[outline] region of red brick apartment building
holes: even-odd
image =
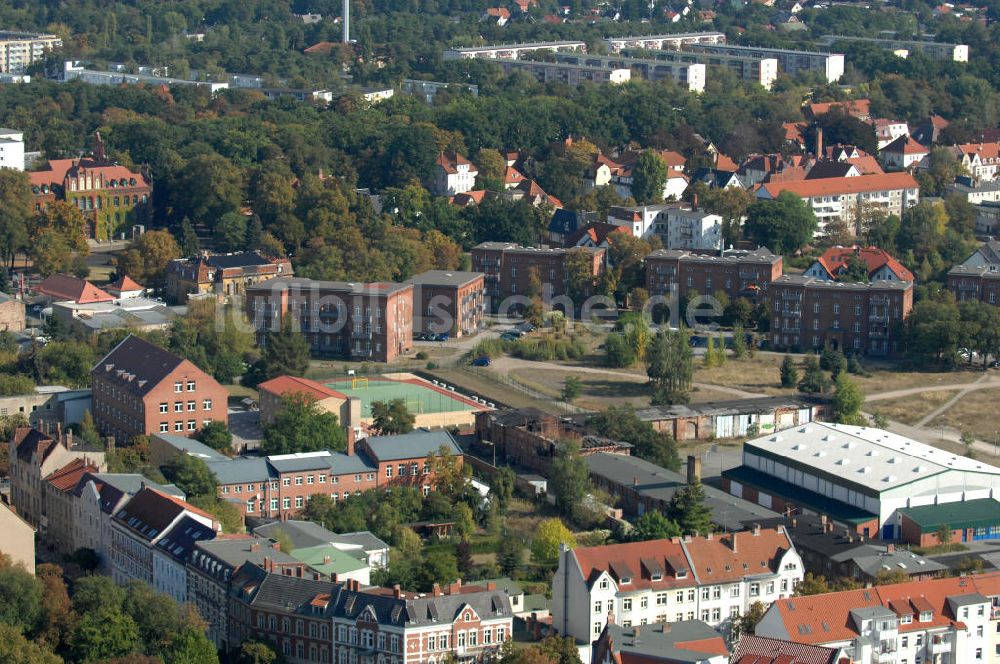
[[[190,436],[212,420],[228,423],[227,406],[228,393],[218,382],[191,362],[131,334],[104,357],[91,371],[92,383],[93,415],[100,432],[126,442],[135,436],[162,433]]]
[[[970,301],[979,301],[990,304],[1000,306],[1000,265],[990,263],[983,265],[966,267],[962,265],[952,268],[947,274],[947,286],[959,302]]]
[[[542,299],[565,295],[567,290],[566,259],[574,252],[580,251],[587,252],[591,258],[593,275],[600,275],[606,266],[606,249],[593,247],[553,248],[523,247],[515,243],[493,242],[483,242],[471,250],[473,271],[485,273],[485,294],[491,301],[491,306],[496,309],[503,299],[513,296],[525,296],[530,290],[532,274],[536,273],[543,287]]]
[[[410,278],[406,283],[414,285],[414,331],[422,334],[431,333],[446,333],[454,337],[468,336],[477,332],[481,324],[485,308],[485,275],[481,273],[435,270],[431,270]]]
[[[266,343],[266,331],[279,330],[284,316],[291,315],[301,331],[309,341],[314,354],[388,363],[412,348],[414,298],[412,284],[380,282],[367,284],[331,281],[320,281],[294,277],[280,277],[246,287],[247,314],[257,333],[258,343],[262,348]]]
[[[770,283],[781,277],[783,268],[782,257],[775,255],[764,247],[751,252],[728,252],[722,256],[702,255],[682,250],[658,250],[646,256],[646,288],[651,296],[669,296],[675,286],[681,300],[694,291],[702,295],[712,295],[721,290],[732,299],[743,297],[754,299],[766,290]]]
[[[204,460],[217,479],[219,497],[240,505],[245,516],[263,518],[289,518],[300,513],[314,494],[324,494],[336,501],[360,494],[364,491],[402,486],[418,488],[426,495],[433,489],[436,479],[428,458],[440,454],[442,447],[461,465],[464,457],[451,434],[443,430],[416,430],[407,434],[366,438],[356,444],[349,442],[347,452],[320,451],[259,457],[226,458],[220,455]],[[173,448],[175,454],[186,454],[195,450],[168,436],[155,436],[157,442]]]
[[[772,283],[769,292],[771,314],[771,345],[776,349],[819,349],[829,344],[832,348],[846,352],[873,355],[888,355],[899,351],[901,325],[913,306],[913,282],[881,281],[870,283],[846,283],[825,281],[798,275],[785,275]]]

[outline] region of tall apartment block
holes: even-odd
[[[868,283],[854,283],[832,282],[799,275],[784,275],[770,285],[769,297],[771,312],[771,345],[777,349],[819,349],[828,345],[834,349],[849,353],[876,355],[888,355],[900,351],[900,326],[913,307],[913,282],[879,281]]]
[[[468,336],[477,332],[482,322],[485,306],[485,279],[483,274],[474,272],[431,270],[410,278],[407,283],[414,285],[414,330],[420,333],[448,334],[453,337]]]
[[[42,59],[48,52],[62,46],[62,41],[57,35],[4,31],[0,31],[0,73],[17,74],[23,74],[31,64]]]
[[[612,37],[604,40],[609,52],[617,53],[627,48],[649,50],[679,50],[684,46],[690,44],[726,44],[726,35],[721,32],[697,32],[627,37]]]
[[[606,250],[602,248],[583,247],[565,248],[545,248],[523,247],[515,243],[485,242],[471,249],[473,270],[485,274],[485,296],[490,299],[490,306],[496,309],[503,299],[513,296],[523,296],[530,292],[533,275],[537,275],[542,287],[542,297],[556,297],[567,294],[567,278],[566,261],[575,252],[585,252],[589,259],[589,265],[595,278],[603,272],[606,262]]]
[[[246,287],[246,309],[249,320],[254,327],[261,347],[266,346],[268,330],[279,330],[285,316],[291,316],[310,344],[314,354],[357,360],[388,362],[411,349],[413,328],[413,285],[387,282],[363,283],[321,281],[292,277],[280,277]]]
[[[682,299],[695,292],[701,295],[712,295],[721,290],[731,299],[742,297],[754,299],[767,290],[770,284],[782,275],[783,265],[781,256],[775,255],[765,248],[750,252],[727,252],[722,256],[698,254],[683,250],[658,250],[646,256],[646,288],[651,296],[669,296],[672,290],[676,287],[678,298]]]
[[[844,73],[844,54],[830,53],[717,44],[684,44],[683,50],[695,53],[732,56],[747,56],[759,58],[772,58],[777,60],[783,73],[793,75],[801,71],[821,71],[828,82],[836,82]]]

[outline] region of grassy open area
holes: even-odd
[[[491,400],[504,403],[514,408],[534,407],[557,414],[565,413],[550,402],[535,399],[519,391],[492,379],[486,371],[478,372],[469,368],[461,367],[459,368],[441,368],[428,372],[436,378]]]
[[[926,415],[942,405],[955,396],[956,392],[949,390],[942,390],[919,393],[895,399],[881,400],[867,403],[865,407],[866,412],[880,413],[889,419],[907,424],[914,424]]]
[[[943,427],[949,427],[960,432],[969,432],[977,438],[989,442],[993,442],[1000,431],[1000,420],[995,416],[998,400],[1000,400],[1000,389],[984,389],[970,392],[945,412],[928,424],[928,428]]]
[[[227,391],[230,398],[236,398],[240,399],[245,398],[250,398],[256,401],[259,397],[257,390],[242,385],[232,384],[223,385]]]

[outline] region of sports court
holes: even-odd
[[[409,411],[415,415],[466,412],[485,409],[483,404],[477,404],[460,395],[452,393],[415,376],[403,374],[391,377],[381,376],[364,377],[360,376],[324,383],[329,387],[360,401],[362,419],[371,419],[371,404],[380,401],[388,402],[398,399],[403,399]]]

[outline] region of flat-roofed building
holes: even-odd
[[[523,72],[535,77],[540,83],[550,83],[555,82],[573,86],[587,82],[603,84],[619,84],[628,82],[631,78],[631,70],[627,68],[611,68],[570,63],[504,59],[495,60],[508,75],[517,71]]]
[[[519,59],[523,54],[539,51],[571,51],[586,52],[586,43],[582,41],[549,41],[545,42],[532,42],[456,48],[445,49],[443,54],[444,60],[467,59]]]
[[[891,432],[873,428],[814,422],[803,426],[751,440],[743,445],[743,465],[723,472],[722,487],[732,494],[781,512],[809,515],[829,520],[839,527],[872,538],[895,539],[901,536],[902,515],[908,508],[966,502],[978,499],[996,499],[1000,490],[1000,468],[915,441]],[[1000,538],[1000,529],[996,530],[990,537]]]
[[[682,50],[701,53],[721,55],[743,55],[761,58],[772,58],[778,60],[782,73],[793,75],[801,71],[817,71],[823,74],[828,82],[836,82],[844,73],[844,54],[758,47],[711,44],[684,44]]]
[[[769,90],[778,76],[779,70],[778,60],[774,58],[761,58],[745,55],[713,54],[698,53],[680,50],[647,51],[629,48],[619,51],[622,56],[677,63],[697,63],[705,65],[710,68],[714,67],[728,69],[741,80],[758,84]]]
[[[726,36],[723,32],[708,31],[704,32],[683,33],[622,37],[611,37],[604,40],[609,52],[617,53],[625,49],[664,50],[678,50],[688,44],[726,44]]]
[[[767,290],[771,282],[781,277],[783,268],[782,257],[774,254],[764,247],[751,252],[726,252],[721,256],[696,254],[690,251],[673,249],[658,250],[646,256],[646,287],[650,295],[667,296],[676,288],[678,298],[683,299],[693,292],[703,295],[712,295],[721,290],[732,299],[743,297],[754,299]]]
[[[704,65],[690,62],[670,62],[662,60],[644,59],[620,56],[607,56],[571,53],[556,53],[552,58],[558,63],[584,67],[602,68],[612,71],[627,71],[644,79],[653,81],[672,80],[690,91],[699,92],[704,91],[706,78]]]
[[[23,74],[32,63],[42,60],[50,52],[62,46],[62,40],[54,34],[35,33],[8,31],[0,31],[0,73]]]
[[[268,330],[280,330],[283,318],[290,315],[308,341],[314,354],[388,363],[412,348],[413,318],[413,285],[387,282],[363,283],[313,280],[293,277],[278,277],[246,288],[247,315],[256,331],[259,345],[265,346]]]
[[[884,280],[868,283],[835,282],[801,275],[784,275],[770,284],[769,297],[772,316],[770,338],[772,347],[779,349],[821,349],[828,346],[846,353],[877,355],[890,355],[900,351],[901,328],[913,305],[913,282]]]
[[[414,285],[414,332],[419,333],[447,334],[455,338],[476,334],[482,324],[485,310],[485,274],[477,272],[431,270],[410,278],[406,282]]]
[[[919,40],[914,40],[835,35],[823,35],[818,42],[827,47],[834,46],[837,42],[870,44],[886,50],[897,52],[919,52],[931,58],[952,60],[956,62],[968,62],[969,54],[969,45]]]
[[[954,293],[957,300],[961,302],[968,301],[979,301],[994,305],[1000,305],[1000,265],[990,264],[971,267],[962,265],[954,267],[947,274],[947,288]]]

